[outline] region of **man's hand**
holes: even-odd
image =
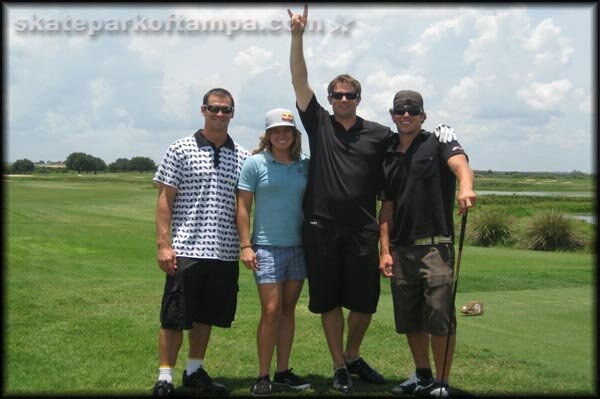
[[[476,203],[476,196],[475,192],[471,189],[465,189],[459,188],[457,196],[457,201],[459,209],[459,213],[464,216],[468,209],[474,207]]]
[[[383,277],[389,278],[393,276],[393,260],[391,255],[389,254],[384,254],[386,255],[381,255],[380,259],[379,268],[380,272]]]
[[[176,256],[175,252],[171,246],[166,247],[162,247],[158,250],[157,259],[160,269],[162,270],[170,276],[174,276],[177,268],[176,260]]]
[[[298,14],[294,14],[290,9],[287,10],[289,15],[291,19],[291,30],[292,34],[302,34],[306,26],[308,13],[308,6],[309,5],[305,4],[303,13],[302,15]]]
[[[455,130],[449,126],[443,123],[437,126],[434,131],[435,135],[438,139],[440,143],[449,143],[449,142],[457,140],[457,137],[455,133]]]

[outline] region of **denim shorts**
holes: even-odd
[[[304,280],[306,277],[306,268],[303,248],[300,246],[281,246],[255,245],[254,248],[258,264],[257,271],[254,273],[256,284],[278,283],[290,280]]]

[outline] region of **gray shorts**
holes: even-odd
[[[456,321],[454,311],[452,307],[453,291],[453,282],[454,250],[453,244],[438,244],[434,245],[423,245],[391,248],[394,262],[393,269],[394,276],[391,280],[391,288],[393,300],[396,330],[400,334],[416,332],[425,332],[435,335],[447,335],[451,318],[453,319],[450,334],[455,334]]]
[[[257,270],[254,274],[256,284],[278,283],[291,280],[304,280],[306,277],[306,267],[305,263],[304,252],[301,246],[279,246],[255,245],[254,248],[256,255],[258,266]]]

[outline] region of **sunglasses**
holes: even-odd
[[[347,100],[354,100],[360,96],[360,94],[356,92],[345,92],[347,93],[341,92],[333,92],[329,93],[330,97],[336,100],[340,100],[345,96]]]
[[[408,112],[410,116],[416,116],[421,114],[422,112],[421,108],[417,107],[410,107],[406,106],[404,107],[394,108],[392,112],[396,115],[403,115],[407,112]]]
[[[205,107],[209,112],[217,114],[220,110],[223,114],[229,114],[233,111],[233,107],[227,106],[226,106],[225,106],[205,105]]]

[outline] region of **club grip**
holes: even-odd
[[[458,248],[459,252],[462,251],[463,246],[464,242],[465,233],[467,220],[468,213],[468,209],[467,209],[462,217],[461,224],[460,234],[459,239],[459,243]]]

